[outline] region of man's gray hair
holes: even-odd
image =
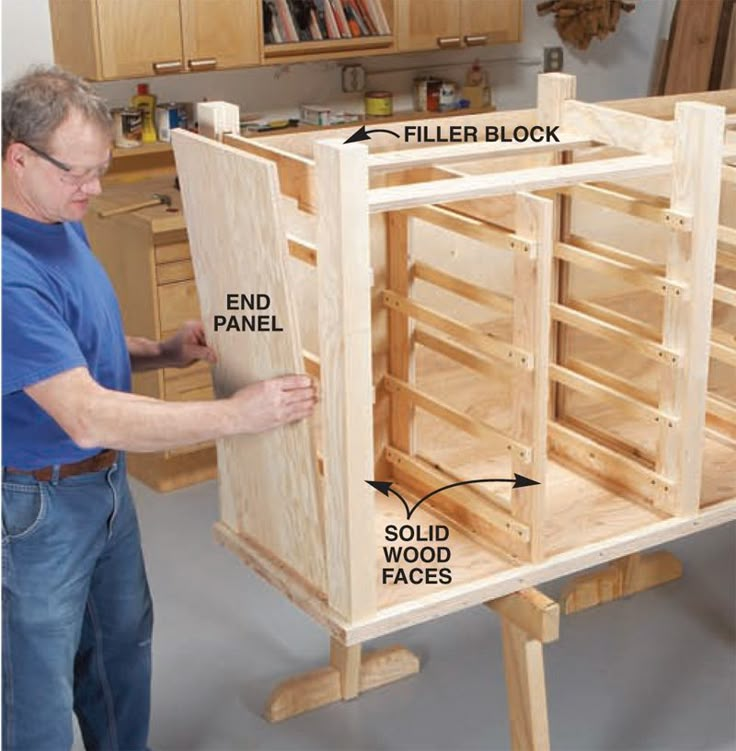
[[[56,66],[37,66],[2,91],[2,158],[4,159],[9,145],[15,142],[23,142],[46,151],[52,135],[72,111],[77,111],[91,122],[96,124],[104,131],[112,131],[112,120],[107,103],[95,93],[89,84],[79,77]]]

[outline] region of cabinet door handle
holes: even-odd
[[[190,59],[188,62],[188,66],[191,70],[196,71],[210,69],[217,67],[217,59],[213,57],[212,58]]]
[[[483,34],[481,35],[465,35],[464,40],[467,46],[472,46],[485,45],[488,40],[488,34]]]
[[[437,44],[440,48],[461,47],[461,38],[458,36],[451,37],[437,37]]]
[[[156,74],[173,73],[181,71],[183,66],[181,60],[172,60],[174,61],[153,62],[153,69]]]

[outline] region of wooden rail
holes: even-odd
[[[471,176],[374,189],[369,191],[369,209],[372,213],[404,209],[427,204],[448,203],[455,201],[520,192],[527,192],[597,180],[605,177],[610,179],[634,177],[645,177],[668,174],[671,169],[671,160],[661,157],[639,156],[626,156],[592,162],[583,162],[525,169],[492,174]]]
[[[651,359],[675,367],[680,364],[680,355],[676,352],[650,340],[637,335],[628,330],[570,308],[555,303],[551,306],[553,319],[557,321],[594,335],[632,348]]]
[[[498,226],[491,223],[442,206],[419,206],[404,211],[409,216],[443,228],[454,233],[485,243],[497,248],[525,254],[533,258],[537,251],[534,243]]]
[[[389,309],[397,310],[417,320],[454,337],[463,343],[476,347],[486,354],[496,358],[501,362],[527,369],[533,368],[533,359],[531,353],[525,351],[501,341],[490,335],[435,312],[425,306],[386,290],[383,294],[383,302]]]
[[[481,420],[477,420],[469,417],[464,413],[443,403],[431,396],[413,387],[409,384],[387,375],[384,379],[386,389],[391,393],[400,395],[420,408],[477,438],[487,441],[492,445],[520,457],[525,461],[530,461],[532,456],[532,449]]]
[[[513,300],[508,297],[471,283],[441,270],[424,262],[416,261],[412,266],[413,278],[425,281],[476,303],[490,307],[505,313],[511,313],[513,309]]]

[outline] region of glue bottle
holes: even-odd
[[[156,104],[156,97],[149,93],[149,88],[147,83],[139,83],[137,86],[137,94],[131,98],[131,106],[140,110],[142,117],[142,130],[141,141],[144,143],[154,143],[157,139],[157,135],[154,120],[154,116]]]

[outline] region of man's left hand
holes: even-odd
[[[167,365],[173,367],[186,367],[200,360],[204,360],[214,365],[217,359],[214,350],[207,345],[204,329],[201,321],[186,321],[175,335],[161,342],[161,354]]]

